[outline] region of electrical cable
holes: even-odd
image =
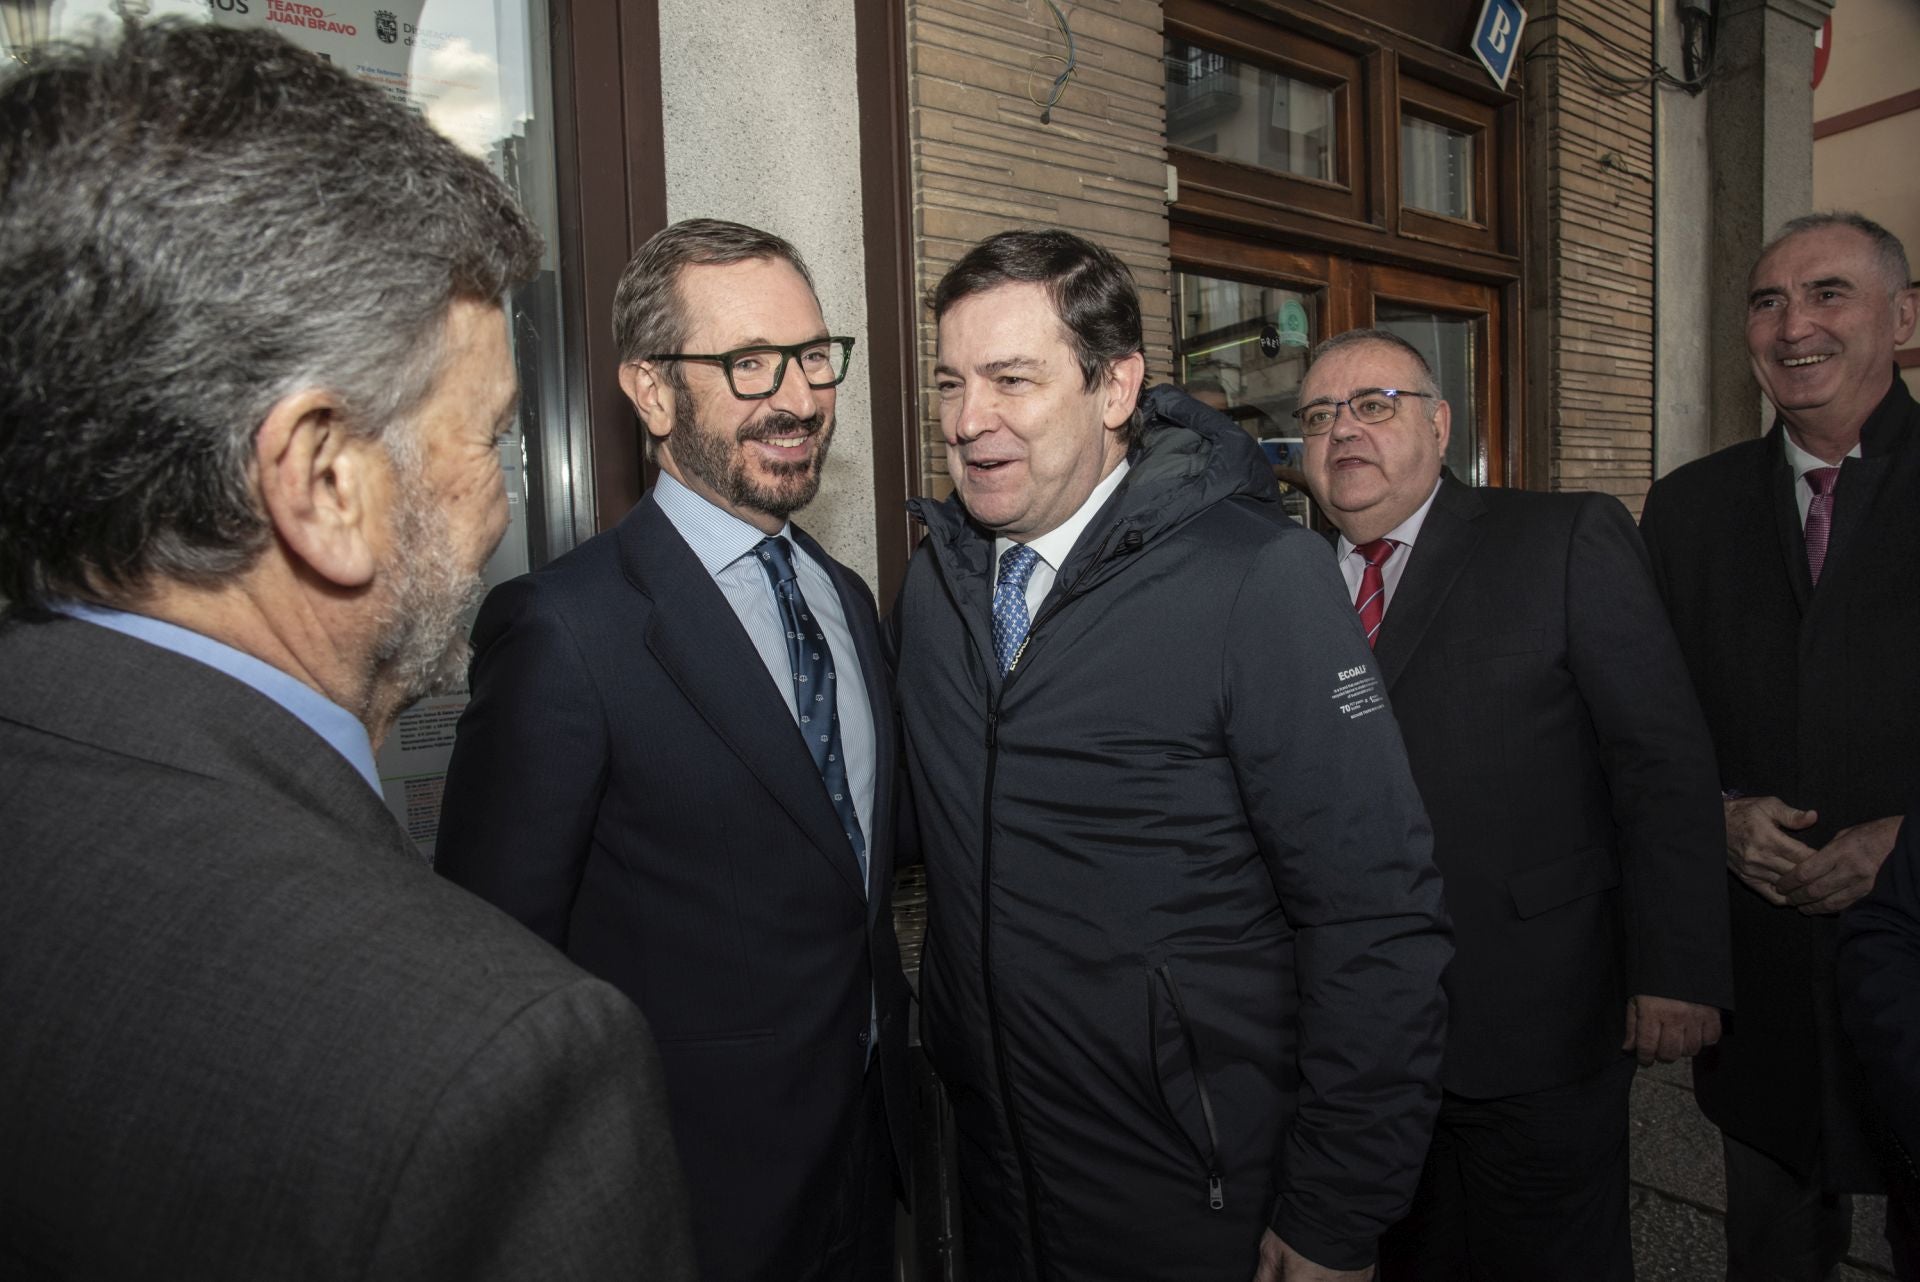
[[[1652,62],[1644,74],[1610,68],[1602,62],[1601,50],[1629,68],[1640,66],[1641,54],[1571,15],[1553,14],[1544,16],[1541,21],[1565,24],[1596,42],[1600,49],[1590,48],[1556,30],[1538,41],[1522,60],[1562,60],[1597,92],[1610,97],[1635,97],[1652,87],[1665,87],[1697,94],[1712,75],[1715,50],[1709,27],[1683,13],[1682,58],[1689,75],[1676,77],[1666,65]]]
[[[1077,54],[1074,37],[1066,18],[1054,0],[1044,0],[1052,12],[1065,40],[1067,52],[1065,58],[1054,55],[1042,55],[1042,61],[1062,62],[1064,66],[1060,74],[1053,79],[1048,96],[1044,102],[1033,96],[1030,87],[1028,93],[1029,99],[1042,108],[1040,119],[1042,124],[1050,124],[1052,108],[1058,104],[1067,82],[1077,69]]]

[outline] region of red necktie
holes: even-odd
[[[1363,558],[1365,565],[1354,604],[1370,647],[1374,644],[1376,636],[1382,625],[1386,603],[1382,566],[1390,558],[1397,546],[1392,540],[1381,538],[1354,548]]]
[[[1841,468],[1835,466],[1814,468],[1804,474],[1812,493],[1804,528],[1804,540],[1811,579],[1816,586],[1821,575],[1827,551],[1830,533],[1834,492]]]

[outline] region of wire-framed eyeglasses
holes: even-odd
[[[742,399],[763,399],[773,396],[780,387],[790,361],[796,363],[809,386],[818,389],[836,386],[843,381],[850,367],[850,354],[856,340],[852,337],[834,336],[793,345],[756,345],[714,354],[668,353],[647,355],[649,361],[690,361],[719,363],[734,395]]]
[[[1360,390],[1347,399],[1319,398],[1291,412],[1293,417],[1300,422],[1303,436],[1324,435],[1332,430],[1341,407],[1345,406],[1357,422],[1368,425],[1382,424],[1395,416],[1399,400],[1406,397],[1434,399],[1436,394],[1393,388],[1370,388]]]

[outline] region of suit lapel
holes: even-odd
[[[1869,517],[1885,480],[1892,470],[1892,456],[1882,454],[1844,459],[1838,486],[1835,493],[1827,556],[1823,566],[1822,581],[1835,572],[1843,573],[1851,549],[1861,530],[1869,525]]]
[[[1473,490],[1446,476],[1423,524],[1387,610],[1374,647],[1384,682],[1389,692],[1417,648],[1483,535],[1476,522],[1485,506]]]
[[[743,762],[812,844],[856,893],[864,894],[857,863],[793,717],[760,656],[725,597],[649,493],[617,529],[622,565],[632,585],[653,603],[644,644],[721,741]]]

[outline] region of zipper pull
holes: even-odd
[[[991,750],[995,747],[997,726],[997,711],[990,710],[987,714],[986,721],[986,747]]]
[[[1224,1204],[1222,1178],[1217,1172],[1210,1171],[1208,1178],[1208,1201],[1210,1209],[1214,1211],[1219,1211],[1223,1209]]]

